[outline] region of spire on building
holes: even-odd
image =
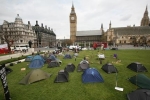
[[[38,21],[36,19],[36,25],[38,25]]]
[[[141,21],[141,26],[148,26],[149,24],[149,20],[150,22],[148,14],[147,5],[143,16],[143,17]]]
[[[28,24],[30,24],[30,21],[28,21]]]
[[[41,23],[41,27],[43,28],[43,23]]]
[[[110,20],[109,29],[111,29],[111,22]]]
[[[101,28],[103,31],[103,24],[101,24]]]
[[[75,10],[74,5],[72,2],[71,13],[71,14],[75,14]]]

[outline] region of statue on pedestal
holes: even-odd
[[[31,39],[28,43],[30,48],[32,47],[32,42]]]

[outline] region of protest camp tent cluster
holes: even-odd
[[[147,72],[147,70],[144,65],[138,62],[135,62],[131,63],[126,67],[136,72]]]
[[[68,72],[64,70],[60,70],[58,73],[58,74],[55,79],[54,82],[55,83],[59,83],[68,82],[69,80],[69,73]]]
[[[138,89],[136,90],[131,92],[127,94],[127,96],[128,100],[150,100],[150,90],[148,89]]]
[[[41,68],[44,64],[45,60],[39,55],[35,55],[29,65],[29,68]]]
[[[65,70],[68,72],[73,72],[75,69],[75,65],[71,63],[70,63],[65,67],[64,71]]]
[[[51,75],[51,74],[45,72],[40,69],[34,69],[28,73],[19,83],[22,84],[26,85],[24,84],[30,84],[34,82],[35,82],[49,78]]]
[[[130,77],[129,80],[130,82],[140,87],[141,88],[150,89],[150,78],[146,76],[143,74],[137,74],[137,75]]]
[[[102,77],[100,74],[97,69],[93,68],[89,68],[85,70],[82,75],[82,82],[85,83],[89,83],[100,82],[104,82],[104,81]]]
[[[78,64],[77,71],[80,72],[85,70],[89,68],[90,68],[89,63],[86,61],[84,60],[79,63],[81,64]]]
[[[105,71],[107,73],[117,73],[118,71],[116,67],[114,67],[114,65],[110,63],[107,63],[103,65],[101,69]]]

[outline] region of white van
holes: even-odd
[[[28,47],[29,49],[28,45],[19,45],[14,47],[16,48],[13,50],[18,51],[28,51]]]
[[[80,50],[81,50],[81,46],[76,46],[70,45],[69,48],[71,50],[74,48],[76,48]]]
[[[77,48],[77,46],[70,45],[69,48],[71,51],[73,48]]]

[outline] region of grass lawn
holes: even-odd
[[[51,68],[47,68],[47,64],[44,65],[41,69],[47,72],[52,74],[52,76],[48,79],[37,82],[27,85],[23,85],[19,84],[20,80],[29,72],[32,70],[27,67],[28,62],[17,63],[15,66],[9,67],[14,71],[7,75],[7,80],[10,93],[12,100],[127,100],[126,94],[137,89],[138,87],[127,80],[128,78],[133,76],[137,74],[137,73],[125,67],[131,63],[134,62],[139,62],[143,64],[148,70],[148,72],[143,72],[146,76],[150,77],[149,70],[150,72],[150,65],[149,61],[150,55],[150,50],[112,50],[100,51],[100,52],[105,54],[106,58],[100,65],[99,61],[95,58],[97,58],[98,51],[96,50],[93,50],[89,51],[81,51],[78,56],[76,61],[73,59],[63,59],[63,57],[62,56],[58,56],[62,61],[63,62],[60,67]],[[77,72],[76,70],[79,63],[83,58],[85,56],[89,56],[90,66],[97,69],[100,73],[104,79],[104,83],[90,83],[86,84],[82,83],[81,76],[82,76],[82,72]],[[116,61],[117,60],[113,58],[113,54],[116,54],[114,53],[118,54],[118,58],[122,61],[119,63],[114,63],[113,64],[118,70],[119,71],[118,76],[118,86],[124,88],[123,92],[115,90],[115,80],[116,78],[114,73],[112,74],[108,74],[104,72],[101,68],[105,63],[110,62],[112,62],[111,63]],[[54,81],[59,70],[64,69],[68,63],[72,63],[75,64],[76,68],[74,72],[70,73],[69,74],[69,82],[63,83],[54,83]],[[0,84],[0,100],[4,100],[3,88],[2,87],[1,82]],[[21,68],[26,68],[26,70],[21,72]]]

